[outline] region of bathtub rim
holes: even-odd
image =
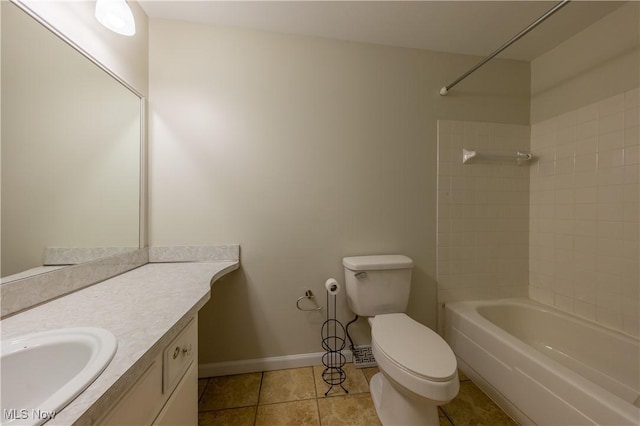
[[[557,309],[526,298],[502,298],[496,299],[458,301],[445,303],[445,322],[444,326],[445,336],[449,333],[450,327],[456,327],[458,332],[466,334],[469,328],[481,328],[490,334],[491,338],[507,346],[529,360],[538,363],[542,362],[549,371],[583,391],[590,391],[599,398],[602,404],[612,410],[625,412],[625,416],[640,417],[640,409],[630,402],[588,379],[531,346],[510,333],[483,316],[477,311],[477,307],[500,305],[516,305],[540,310],[600,331],[604,331],[633,344],[638,344],[639,340],[618,331],[610,329],[592,321]],[[469,364],[456,354],[459,364],[467,368],[460,368],[468,377],[478,379],[483,383],[475,383],[486,392],[510,415],[523,424],[531,424],[529,417]],[[462,319],[466,326],[461,328],[446,322],[450,315],[457,315]],[[486,391],[487,384],[490,392]]]
[[[509,304],[519,306],[532,307],[539,310],[568,320],[574,323],[579,323],[587,326],[591,329],[596,329],[599,331],[605,331],[614,335],[630,343],[640,344],[640,339],[621,331],[596,322],[588,318],[583,317],[559,309],[525,297],[486,299],[444,302],[444,309],[450,308],[454,308],[458,311],[469,312],[473,310],[470,306],[489,306]],[[510,334],[483,316],[479,313],[477,313],[482,319],[499,328],[506,333]],[[521,340],[516,337],[519,342]]]

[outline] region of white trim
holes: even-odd
[[[255,359],[210,363],[198,365],[198,377],[203,378],[257,372],[296,368],[322,365],[322,357],[325,352],[320,352],[316,353],[311,353]],[[343,353],[349,363],[352,359],[351,351],[344,350]]]

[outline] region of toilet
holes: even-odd
[[[412,319],[404,313],[408,304],[413,263],[411,259],[402,255],[351,256],[343,259],[347,299],[350,309],[359,316],[367,316],[371,325],[372,350],[380,371],[370,381],[371,395],[378,415],[383,425],[439,425],[437,407],[451,401],[459,391],[456,357],[450,347],[437,333]]]

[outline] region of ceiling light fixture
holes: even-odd
[[[135,21],[131,10],[125,0],[96,0],[95,16],[98,21],[107,28],[119,34],[127,36],[133,36],[135,33]]]

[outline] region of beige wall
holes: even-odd
[[[640,2],[632,1],[614,11],[576,35],[531,62],[531,125],[638,87],[638,63],[639,59],[638,48],[639,40],[638,29]]]
[[[144,96],[148,94],[148,18],[136,1],[127,2],[133,12],[136,23],[136,34],[130,37],[122,36],[111,31],[97,22],[94,15],[95,1],[60,1],[18,0],[36,14],[125,81]]]
[[[323,282],[331,276],[343,282],[342,256],[383,253],[403,253],[416,260],[409,314],[434,328],[436,319],[436,120],[440,118],[528,124],[529,64],[498,59],[460,85],[447,98],[437,95],[441,86],[475,63],[479,58],[245,30],[218,28],[172,21],[150,20],[150,245],[241,243],[242,269],[214,286],[212,299],[200,313],[201,363],[320,352],[320,328],[324,316],[296,311],[295,301],[309,287],[324,306]],[[339,319],[346,323],[352,317],[343,294],[339,299]],[[357,343],[365,343],[367,323],[358,324]]]

